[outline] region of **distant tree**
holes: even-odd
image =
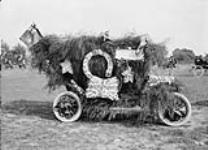
[[[26,55],[26,51],[25,47],[24,47],[19,44],[18,44],[12,48],[13,54],[13,59],[15,60],[13,60],[15,63],[16,64],[21,68],[24,67],[25,69],[26,62],[26,58],[27,60]]]
[[[207,53],[204,58],[208,63],[208,53]]]
[[[25,47],[24,47],[19,44],[15,45],[12,49],[16,54],[21,54],[25,56],[26,52],[26,51]]]
[[[193,50],[184,48],[181,49],[177,48],[173,51],[173,56],[177,61],[178,63],[182,64],[193,63],[195,58],[195,52],[194,54]]]
[[[154,53],[152,58],[153,64],[157,64],[159,66],[165,65],[163,64],[166,62],[166,58],[168,53],[166,46],[162,44],[150,44],[152,45],[154,49]]]
[[[2,39],[1,44],[1,53],[2,55],[6,52],[10,50],[10,48],[8,44],[4,41]]]
[[[0,62],[1,60],[1,65],[9,64],[8,66],[11,66],[9,63],[8,58],[11,56],[9,55],[8,55],[10,51],[10,47],[9,46],[5,41],[1,40],[1,57]]]

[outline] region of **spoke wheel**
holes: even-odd
[[[202,66],[195,66],[194,70],[193,71],[194,76],[199,77],[203,76],[204,74],[204,70]]]
[[[171,102],[171,105],[164,108],[161,108],[161,105],[158,111],[159,118],[162,122],[163,123],[170,126],[179,126],[184,124],[190,119],[191,113],[191,105],[188,99],[183,95],[179,93],[174,93],[173,96],[173,98]]]
[[[74,92],[68,91],[66,92],[64,92],[58,95],[54,101],[53,106],[53,110],[54,114],[58,120],[62,121],[63,122],[72,122],[78,120],[81,115],[82,111],[82,107],[81,105],[80,98]]]

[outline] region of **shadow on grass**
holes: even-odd
[[[41,118],[51,120],[55,120],[55,118],[53,114],[52,107],[52,102],[33,101],[31,100],[16,100],[18,101],[13,101],[9,103],[3,104],[2,107],[3,112],[11,113],[19,115],[30,115],[37,116]]]
[[[199,106],[201,106],[208,107],[208,100],[201,100],[203,101],[199,101],[192,103],[192,105]]]
[[[2,107],[3,112],[8,113],[10,113],[18,115],[32,116],[36,116],[44,119],[51,120],[57,120],[54,115],[52,109],[52,102],[47,102],[31,100],[17,100],[7,103],[3,104]],[[106,123],[117,124],[121,124],[127,127],[138,126],[144,126],[146,123],[146,125],[151,124],[155,124],[155,122],[153,123],[151,119],[150,120],[148,119],[145,121],[135,121],[138,119],[133,116],[127,119],[121,118],[114,119],[110,121],[106,120],[101,121],[91,120],[88,119],[82,116],[81,117],[79,121],[79,122],[96,123],[101,122]]]

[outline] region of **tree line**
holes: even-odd
[[[15,67],[22,68],[26,68],[26,64],[27,60],[26,55],[26,48],[19,44],[18,44],[11,48],[10,47],[6,42],[2,41],[1,42],[1,67],[4,67],[6,69],[11,69]]]
[[[160,46],[162,45],[158,46],[157,47],[157,54],[155,58],[156,61],[159,66],[166,66],[168,62],[171,59],[169,58],[174,58],[177,63],[180,64],[192,64],[194,63],[196,58],[199,57],[205,61],[207,61],[208,63],[208,53],[203,56],[201,55],[196,55],[194,52],[194,50],[186,48],[178,48],[174,49],[171,56],[170,57],[166,56],[168,55],[168,52],[165,46]]]
[[[13,68],[16,66],[20,68],[26,68],[26,64],[28,59],[26,57],[26,48],[19,44],[18,44],[11,48],[9,46],[6,42],[2,41],[1,44],[1,65],[6,68]],[[195,55],[194,50],[185,48],[177,48],[173,50],[172,54],[171,58],[172,57],[180,64],[193,64],[196,57],[196,53]],[[161,66],[167,66],[169,60],[168,53],[167,49],[165,45],[154,45],[155,50],[156,49],[154,57],[153,63],[158,65]],[[208,61],[208,54],[207,54],[202,58]]]

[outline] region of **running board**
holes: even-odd
[[[140,112],[144,110],[140,107],[138,106],[134,106],[136,107],[110,107],[109,109],[112,111],[125,112]]]

